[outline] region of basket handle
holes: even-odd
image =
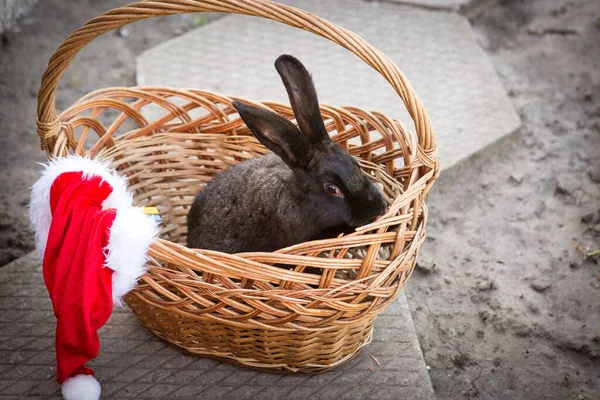
[[[50,155],[62,127],[55,110],[56,94],[61,76],[79,51],[94,38],[132,22],[153,17],[187,13],[206,12],[225,12],[266,18],[308,31],[330,40],[352,52],[377,71],[388,81],[401,98],[413,120],[418,138],[418,147],[417,156],[423,165],[434,171],[432,181],[438,176],[437,147],[429,117],[414,89],[393,61],[355,34],[324,19],[302,10],[268,0],[145,0],[111,10],[89,21],[66,39],[53,55],[43,76],[38,96],[37,129],[43,147]]]

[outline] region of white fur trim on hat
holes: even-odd
[[[105,264],[114,271],[112,279],[113,287],[113,303],[120,305],[121,298],[135,286],[139,278],[146,272],[147,252],[149,247],[158,233],[157,223],[149,216],[143,213],[141,208],[129,207],[118,208],[115,219],[110,229],[109,243],[106,248],[107,255]]]
[[[62,393],[65,400],[100,400],[101,386],[94,376],[90,375],[81,374],[69,378],[64,381],[62,385]]]
[[[114,271],[113,278],[113,304],[119,304],[122,297],[135,286],[137,280],[146,272],[146,252],[158,233],[158,226],[152,217],[145,215],[140,207],[133,207],[132,195],[127,189],[126,178],[120,176],[108,166],[109,162],[102,162],[85,157],[75,156],[68,156],[55,159],[44,165],[41,178],[33,185],[29,213],[30,222],[35,231],[36,247],[39,257],[43,260],[52,218],[50,206],[50,190],[55,179],[60,175],[67,172],[84,172],[83,179],[98,175],[112,187],[112,192],[103,203],[103,209],[113,208],[117,210],[116,216],[110,231],[109,242],[105,250],[107,255],[106,265]]]

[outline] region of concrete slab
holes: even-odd
[[[405,298],[402,294],[377,320],[373,341],[354,360],[330,372],[312,376],[281,375],[252,371],[188,354],[151,335],[128,309],[117,310],[100,332],[101,348],[99,357],[90,363],[102,385],[104,399],[173,399],[177,398],[237,400],[246,399],[398,399],[433,399],[433,391]],[[43,283],[40,263],[33,252],[26,256],[0,269],[0,399],[60,399],[60,389],[55,379],[54,331],[55,322],[50,301]]]
[[[472,3],[479,1],[480,0],[378,0],[385,2],[392,2],[402,4],[417,6],[426,8],[448,10],[457,10]],[[371,1],[373,0],[366,0]]]
[[[11,28],[16,22],[20,18],[27,14],[29,11],[38,0],[5,0],[0,3],[0,34],[1,34]]]
[[[453,11],[458,12],[470,18],[476,17],[486,10],[491,8],[498,4],[501,0],[364,0],[367,1],[377,1],[394,3],[435,10]]]
[[[388,3],[375,3],[358,0],[288,0],[284,2],[322,16],[359,34],[394,60],[408,77],[430,113],[439,144],[441,168],[449,168],[518,128],[520,121],[499,81],[489,60],[477,43],[467,19],[458,14],[428,10]],[[159,85],[194,88],[244,96],[252,99],[288,102],[285,91],[273,66],[275,58],[283,53],[290,53],[302,60],[313,75],[322,104],[352,105],[380,111],[402,119],[408,128],[413,125],[401,101],[385,80],[351,53],[320,37],[271,21],[232,14],[149,50],[137,57],[137,79],[139,85]]]

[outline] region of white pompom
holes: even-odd
[[[66,379],[62,385],[62,393],[65,400],[100,400],[101,386],[94,376],[82,374]]]

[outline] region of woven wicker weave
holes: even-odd
[[[149,250],[149,271],[125,300],[140,320],[154,334],[193,353],[229,360],[246,366],[282,372],[312,373],[330,369],[352,358],[371,338],[375,318],[395,299],[413,270],[420,244],[424,240],[427,215],[424,199],[438,174],[437,150],[428,115],[410,84],[391,60],[353,33],[306,12],[266,0],[147,0],[113,10],[90,21],[70,36],[54,54],[43,77],[38,102],[38,133],[48,157],[73,153],[113,160],[113,167],[128,177],[137,205],[155,205],[161,210],[164,230]],[[55,110],[55,97],[59,79],[79,50],[95,37],[131,22],[156,16],[206,11],[237,13],[268,18],[323,36],[351,51],[384,76],[400,96],[414,121],[416,137],[410,134],[399,121],[382,114],[353,107],[321,106],[322,115],[332,138],[358,158],[365,172],[382,185],[389,208],[385,216],[349,235],[333,239],[308,242],[271,253],[226,254],[185,248],[186,216],[195,195],[216,174],[236,162],[265,153],[230,105],[233,100],[248,100],[196,90],[179,90],[162,87],[109,88],[91,93],[57,116]],[[290,106],[273,103],[261,104],[290,119],[294,118]],[[163,115],[149,122],[142,111],[150,105],[163,111]]]

